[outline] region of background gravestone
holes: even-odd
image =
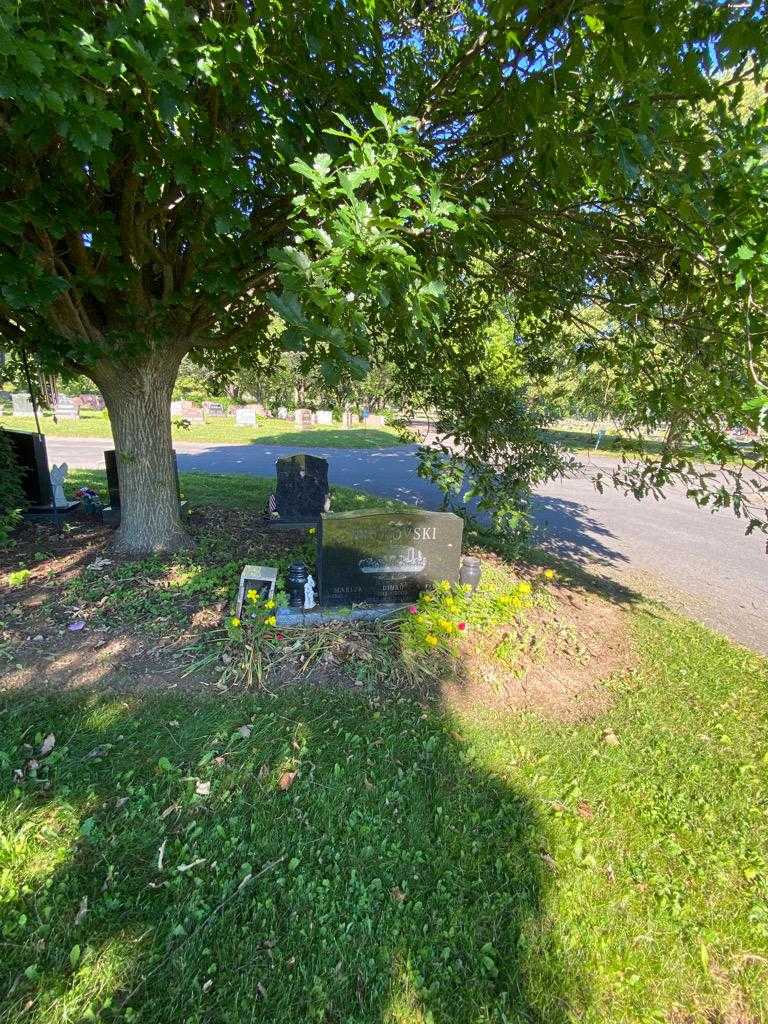
[[[34,408],[29,393],[13,393],[11,397],[13,413],[14,416],[34,416]]]
[[[257,422],[257,416],[255,407],[250,406],[240,407],[235,410],[235,424],[239,426],[256,426]]]
[[[441,580],[458,582],[464,520],[452,513],[419,510],[398,512],[372,510],[322,515],[318,539],[318,561],[319,593],[321,605],[353,604],[363,602],[377,604],[411,602],[434,582]]]
[[[308,427],[312,425],[313,421],[312,412],[308,409],[304,409],[300,408],[295,410],[294,418],[297,426],[304,427]]]
[[[58,419],[78,419],[80,416],[79,406],[74,402],[72,398],[65,396],[61,396],[54,406],[53,411],[55,415]]]
[[[326,459],[306,454],[301,454],[278,459],[276,463],[277,482],[275,496],[275,502],[278,519],[277,524],[315,525],[319,520],[320,515],[330,507],[330,497],[328,481],[328,463]]]
[[[316,423],[319,425],[332,425],[333,421],[333,412],[330,410],[318,410],[316,414]]]

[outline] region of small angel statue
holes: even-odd
[[[316,606],[315,595],[315,582],[312,576],[309,575],[304,586],[304,610],[308,610],[313,608]]]
[[[63,483],[68,473],[68,464],[64,463],[60,466],[52,466],[50,473],[50,477],[53,488],[53,503],[56,508],[66,508],[69,504],[63,489]]]

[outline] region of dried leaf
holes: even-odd
[[[406,895],[400,888],[396,886],[391,890],[390,894],[392,899],[397,903],[402,904],[406,899]]]
[[[582,800],[577,805],[577,812],[579,816],[585,820],[592,820],[594,817],[594,811],[590,804],[586,801]]]
[[[268,764],[264,763],[260,766],[258,773],[258,780],[263,781],[268,777],[270,770]]]
[[[543,861],[546,865],[552,872],[556,871],[556,863],[553,857],[546,851],[540,851],[540,855]]]
[[[163,869],[163,865],[164,857],[166,846],[167,841],[165,839],[159,848],[158,854],[157,869],[160,873]]]
[[[45,757],[49,755],[55,746],[55,735],[51,733],[44,738],[41,744],[38,757]]]
[[[606,745],[610,746],[615,747],[619,745],[619,740],[615,733],[611,730],[606,730],[603,734],[603,741]]]
[[[183,864],[178,866],[177,871],[181,873],[187,872],[200,865],[205,863],[206,858],[197,858],[197,859],[187,864]]]
[[[202,796],[206,796],[210,795],[211,789],[211,785],[210,781],[197,781],[195,789],[196,794]]]
[[[280,777],[278,781],[278,788],[282,791],[287,790],[293,783],[297,775],[297,771],[292,771],[288,772],[284,772]]]
[[[252,731],[252,727],[246,724],[239,727],[236,731],[238,735],[245,739],[249,739],[251,735]]]

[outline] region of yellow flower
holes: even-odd
[[[449,620],[443,619],[438,620],[438,626],[444,631],[449,633],[452,629],[452,624]]]
[[[234,628],[238,628],[241,624],[241,620],[237,617],[233,616],[230,620],[230,626]]]
[[[555,576],[555,571],[549,567],[547,570],[546,568],[543,575],[547,579],[553,579]]]
[[[521,581],[518,585],[518,589],[520,593],[527,594],[532,593],[532,588],[531,584],[527,581]]]
[[[316,534],[316,528],[311,528],[308,530],[308,534],[311,536]]]
[[[430,603],[434,600],[432,595],[430,594],[424,594],[423,597],[423,601],[426,603]]]
[[[275,608],[275,601],[270,599],[271,600],[266,601],[265,604],[265,608],[267,609],[271,609]]]
[[[259,600],[259,595],[255,589],[249,589],[246,595],[248,600],[255,603]]]
[[[428,646],[433,647],[438,644],[438,638],[432,634],[428,634],[425,638],[425,642]]]
[[[273,615],[268,617],[265,621],[267,625],[271,626],[275,626],[277,621],[275,616]]]

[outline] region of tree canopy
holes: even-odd
[[[503,505],[504,467],[510,465],[512,486],[558,469],[558,457],[531,433],[530,460],[514,449],[524,416],[535,433],[537,413],[518,388],[485,373],[487,329],[502,306],[514,310],[511,343],[531,374],[554,375],[572,357],[576,329],[579,361],[604,367],[626,382],[630,414],[639,425],[682,420],[722,458],[731,457],[722,429],[766,391],[766,264],[768,260],[764,3],[704,4],[690,0],[566,3],[377,2],[215,3],[0,0],[0,154],[4,207],[0,225],[0,328],[6,346],[33,352],[44,369],[86,373],[104,390],[120,448],[153,447],[126,413],[127,402],[144,404],[144,421],[158,423],[182,357],[190,352],[221,369],[291,350],[332,383],[385,362],[394,364],[403,401],[444,410],[450,430]],[[625,480],[638,493],[696,470],[672,450],[661,465],[625,470]],[[166,434],[150,454],[144,479],[171,491]],[[139,518],[139,477],[122,526],[125,541]],[[715,489],[714,501],[730,501],[742,478]],[[485,388],[485,402],[473,402],[468,383]],[[161,532],[138,545],[162,548]],[[493,431],[507,411],[508,431]]]

